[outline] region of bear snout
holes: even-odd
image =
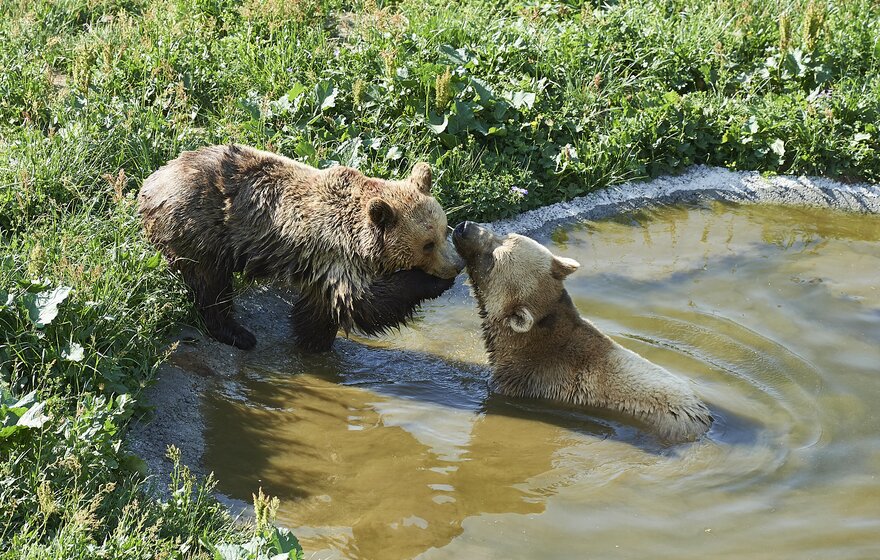
[[[453,243],[447,242],[448,255],[454,269],[456,275],[462,272],[465,268],[466,264],[464,260],[458,252]]]
[[[460,223],[455,227],[451,236],[453,245],[460,256],[466,259],[472,251],[474,233],[476,229],[475,224],[469,221],[465,221]]]
[[[486,231],[479,224],[469,221],[465,221],[458,224],[454,229],[451,237],[454,245],[459,252],[465,245],[475,245],[483,232]]]
[[[453,279],[465,268],[465,263],[455,247],[449,242],[444,240],[444,243],[438,252],[436,261],[433,265],[424,270],[428,273],[443,279]]]
[[[469,221],[464,221],[458,224],[457,224],[453,231],[453,237],[458,237],[462,238],[467,236],[469,228],[470,230],[474,224]]]
[[[452,235],[453,244],[460,255],[467,261],[476,257],[481,254],[489,252],[496,246],[501,243],[502,238],[498,236],[490,229],[480,224],[469,221],[465,221],[458,224],[454,229]]]

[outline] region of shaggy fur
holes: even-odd
[[[248,278],[269,278],[297,288],[302,296],[292,315],[298,344],[305,349],[316,351],[329,349],[340,326],[346,332],[357,327],[370,334],[398,326],[409,318],[420,301],[441,295],[461,269],[460,261],[446,241],[447,220],[441,206],[430,196],[431,172],[427,164],[417,164],[408,180],[388,181],[364,176],[355,169],[342,166],[319,170],[272,153],[237,145],[223,145],[183,153],[145,179],[138,202],[147,236],[182,274],[210,333],[219,340],[248,350],[256,344],[254,336],[231,317],[232,273],[241,272]]]
[[[652,426],[663,438],[674,441],[694,440],[707,431],[712,421],[709,411],[694,393],[689,383],[619,345],[580,316],[563,285],[564,279],[579,267],[576,261],[556,256],[532,239],[514,234],[501,237],[478,225],[467,222],[457,225],[452,240],[465,261],[483,322],[483,337],[493,369],[493,389],[506,395],[549,399],[614,410],[630,415]]]

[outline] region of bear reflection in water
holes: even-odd
[[[246,372],[245,400],[215,399],[209,421],[223,431],[211,430],[206,461],[221,479],[223,492],[248,501],[258,478],[264,492],[281,497],[284,504],[277,516],[281,524],[294,527],[306,550],[335,549],[348,558],[401,560],[411,558],[432,547],[443,547],[462,532],[465,519],[486,514],[540,514],[559,483],[553,464],[567,461],[559,452],[579,442],[591,441],[604,450],[614,449],[619,462],[645,463],[644,450],[616,438],[614,431],[628,429],[561,409],[553,410],[537,402],[509,402],[504,397],[488,395],[482,366],[448,363],[420,353],[370,348],[344,340],[327,368],[325,355],[301,367],[309,373],[283,377],[264,377],[265,371]],[[608,475],[593,457],[572,458],[601,479]],[[374,375],[395,375],[394,381]]]
[[[500,237],[485,227],[464,221],[453,231],[453,243],[465,262],[482,319],[483,337],[493,370],[492,389],[503,395],[548,399],[612,410],[626,414],[646,423],[662,437],[670,441],[692,441],[704,434],[713,422],[710,412],[695,394],[690,383],[621,346],[580,316],[563,285],[564,280],[580,266],[575,260],[556,256],[533,239],[515,234]]]

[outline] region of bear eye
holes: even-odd
[[[425,253],[433,251],[435,247],[435,243],[433,242],[429,242],[424,245],[423,250]]]

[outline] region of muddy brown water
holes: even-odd
[[[281,498],[278,521],[295,528],[310,558],[406,559],[411,558],[789,558],[860,559],[880,556],[880,217],[777,207],[733,207],[714,203],[701,207],[656,209],[558,229],[542,240],[556,253],[580,260],[582,267],[567,284],[579,311],[625,346],[692,380],[718,418],[707,438],[694,444],[667,447],[625,419],[541,401],[510,399],[491,395],[476,311],[464,285],[426,308],[420,323],[380,340],[342,340],[330,355],[304,358],[285,345],[249,356],[241,372],[209,401],[206,466],[218,475],[222,493],[248,502],[258,487]]]

